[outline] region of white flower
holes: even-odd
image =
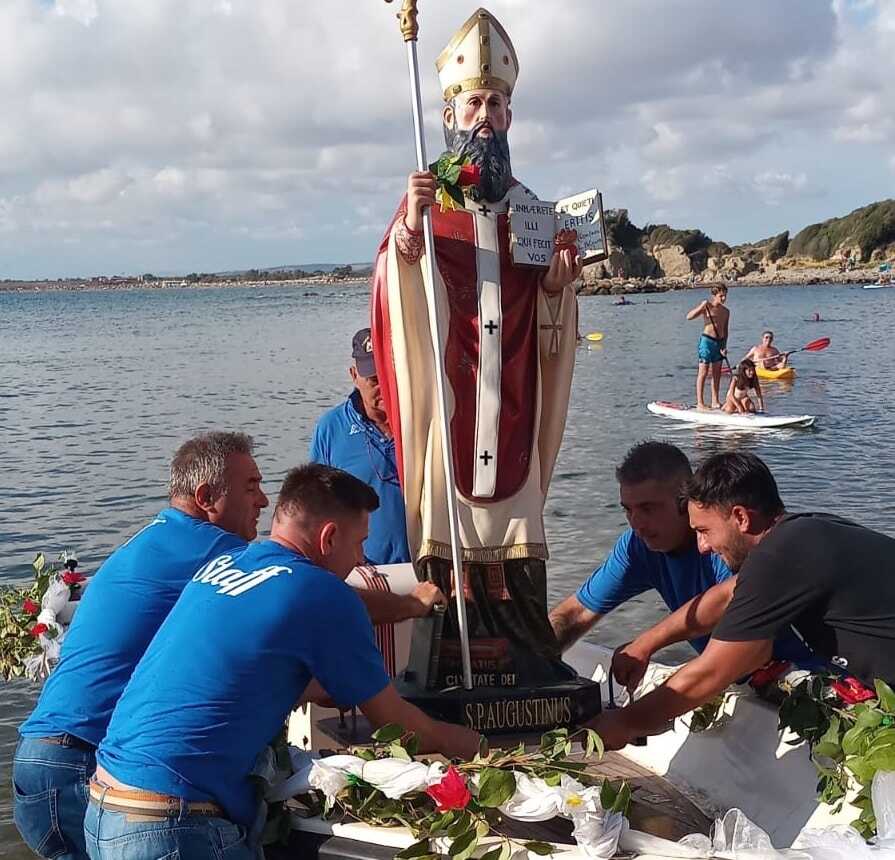
[[[573,835],[578,845],[588,857],[594,860],[606,860],[615,856],[618,850],[619,839],[628,826],[627,820],[621,813],[601,812],[590,812],[573,817],[574,824]]]
[[[428,785],[428,765],[422,762],[410,761],[405,761],[393,758],[386,758],[366,762],[363,768],[362,779],[379,789],[387,798],[396,799],[412,792],[418,791]]]
[[[70,587],[62,581],[60,574],[56,574],[51,580],[42,598],[42,609],[41,616],[47,615],[51,621],[55,621],[57,616],[68,604],[70,597]]]
[[[558,788],[561,799],[561,814],[568,818],[574,819],[586,813],[594,813],[602,810],[599,798],[599,788],[586,786],[565,773]]]
[[[440,783],[447,771],[447,767],[444,763],[436,761],[429,765],[427,776],[427,786],[431,786]]]
[[[353,775],[360,778],[365,761],[357,756],[345,755],[337,755],[315,761],[312,766],[307,780],[311,786],[323,792],[329,801],[335,798],[348,784],[348,776]]]
[[[504,804],[500,807],[500,811],[508,817],[516,820],[533,822],[549,820],[561,813],[563,800],[559,787],[548,786],[543,779],[530,777],[518,771],[515,775],[516,785],[516,790],[513,796]]]

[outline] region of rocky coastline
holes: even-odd
[[[586,267],[576,288],[579,295],[622,295],[708,287],[719,282],[732,286],[759,286],[874,283],[882,276],[889,279],[895,266],[895,199],[886,199],[857,209],[845,216],[806,226],[791,238],[788,230],[757,242],[731,246],[713,239],[698,229],[678,229],[662,224],[639,227],[629,220],[627,209],[608,210],[604,213],[609,254],[604,260]],[[35,281],[0,281],[0,291],[104,290],[291,286],[326,287],[370,282],[371,267],[346,265],[308,271],[295,266],[214,274],[197,273],[181,276],[103,276]]]
[[[883,200],[855,210],[847,215],[807,226],[791,238],[788,230],[757,242],[731,246],[724,242],[715,240],[698,229],[677,229],[665,224],[638,226],[631,222],[625,209],[607,210],[605,219],[609,253],[607,258],[584,269],[579,295],[619,294],[705,287],[718,283],[741,286],[832,284],[863,284],[875,282],[884,270],[889,271],[895,260],[895,200]]]
[[[582,278],[574,285],[579,296],[602,295],[627,295],[710,288],[714,284],[723,283],[730,287],[837,285],[848,284],[859,285],[877,282],[879,275],[875,266],[842,272],[836,267],[804,266],[758,271],[736,278],[721,278],[703,275],[688,277],[606,277],[586,269]],[[87,291],[113,291],[143,289],[162,290],[185,289],[296,287],[324,288],[370,283],[370,275],[365,273],[344,277],[322,275],[285,279],[223,279],[188,281],[181,279],[160,279],[149,282],[137,278],[93,279],[68,279],[33,281],[0,281],[0,292]]]
[[[624,295],[694,289],[706,289],[715,284],[723,283],[729,287],[844,285],[861,285],[876,282],[880,276],[876,266],[872,267],[842,271],[837,267],[804,266],[758,271],[736,278],[721,278],[712,276],[627,278],[621,277],[606,278],[592,275],[585,271],[583,279],[575,288],[579,296],[600,295]]]

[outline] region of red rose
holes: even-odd
[[[47,632],[49,628],[46,624],[42,623],[38,623],[31,628],[30,633],[35,638],[42,634]]]
[[[754,688],[761,688],[774,682],[784,675],[791,668],[791,662],[783,660],[772,660],[754,672],[749,678],[749,684]]]
[[[470,803],[471,795],[468,789],[466,780],[452,765],[440,782],[429,787],[426,792],[436,803],[438,811],[443,812],[455,809],[463,809]]]
[[[23,611],[27,614],[37,614],[40,610],[40,606],[30,599],[26,598],[23,603]]]
[[[878,698],[876,692],[866,687],[856,678],[849,676],[831,683],[831,688],[845,704],[851,705]]]
[[[63,583],[70,585],[76,585],[86,580],[86,576],[75,571],[66,571],[62,577]]]
[[[461,167],[458,182],[459,186],[479,186],[480,178],[481,171],[479,165],[475,164],[466,164]]]
[[[578,237],[577,230],[570,229],[560,231],[554,238],[555,252],[557,253],[563,250],[570,250],[572,254],[573,260],[578,254],[577,241]]]

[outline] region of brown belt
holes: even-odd
[[[181,810],[182,798],[148,791],[108,787],[92,778],[89,786],[90,798],[105,810],[160,818],[179,817]],[[186,815],[226,818],[226,814],[222,808],[213,802],[185,802]]]
[[[95,752],[96,747],[88,742],[74,736],[66,733],[59,736],[49,736],[39,738],[40,742],[48,744],[78,749],[84,751]]]

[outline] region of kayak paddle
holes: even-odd
[[[803,347],[783,353],[784,357],[797,352],[804,351],[818,352],[826,349],[830,344],[832,340],[828,337],[824,337],[815,340]]]
[[[585,335],[586,340],[593,342],[599,342],[604,338],[604,334],[601,332],[592,332]]]

